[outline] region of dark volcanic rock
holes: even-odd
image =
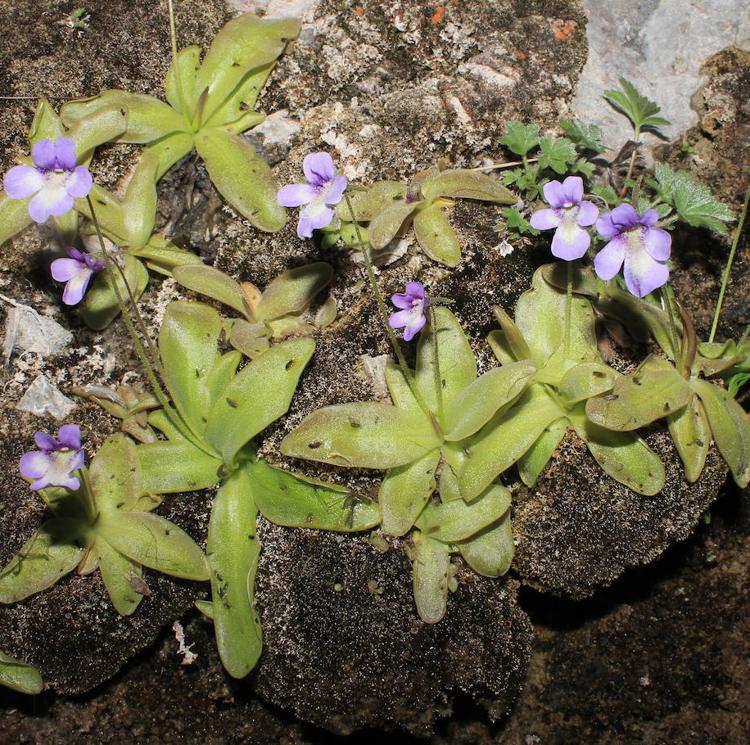
[[[262,612],[266,648],[257,672],[256,689],[265,698],[303,719],[341,734],[367,726],[405,729],[420,736],[432,733],[438,717],[451,716],[455,697],[461,693],[486,701],[491,719],[500,718],[509,708],[523,682],[532,641],[532,628],[525,613],[516,604],[517,583],[510,580],[492,581],[461,570],[459,590],[449,598],[448,614],[438,625],[421,623],[413,604],[410,563],[401,551],[378,552],[364,539],[304,530],[289,530],[263,523],[260,535],[263,547],[257,592]]]
[[[667,474],[665,488],[652,498],[637,494],[606,476],[588,451],[584,442],[571,433],[567,436],[558,453],[532,490],[521,487],[515,506],[513,527],[517,547],[513,567],[524,582],[540,590],[581,599],[612,583],[628,568],[648,563],[660,555],[671,545],[688,537],[715,498],[726,477],[727,468],[715,448],[710,451],[703,474],[695,484],[688,484],[668,434],[662,429],[646,438],[650,446],[660,455],[666,466]]]

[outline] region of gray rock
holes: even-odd
[[[44,375],[39,375],[33,381],[17,404],[16,408],[21,411],[28,412],[40,417],[48,414],[58,421],[65,418],[76,408],[76,404],[52,385]]]
[[[4,332],[3,353],[6,366],[15,350],[32,352],[43,358],[60,352],[73,341],[73,336],[71,332],[63,327],[53,319],[39,314],[36,310],[26,305],[16,303],[10,299],[2,298],[11,304],[6,316]]]
[[[750,14],[745,0],[616,0],[606,3],[595,0],[582,0],[588,15],[589,56],[582,73],[573,105],[579,117],[604,127],[607,142],[616,150],[632,136],[632,130],[626,118],[614,111],[601,97],[605,90],[618,86],[618,79],[623,76],[634,83],[641,93],[656,101],[662,107],[662,114],[673,123],[662,130],[670,139],[697,123],[697,115],[690,107],[690,97],[705,81],[700,68],[711,55],[727,46],[750,47]],[[655,138],[645,135],[652,143]]]

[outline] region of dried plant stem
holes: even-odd
[[[721,284],[708,341],[709,343],[713,342],[715,337],[727,287],[735,255],[744,226],[746,220],[750,198],[750,188],[748,188],[745,197],[739,220],[734,235],[728,258],[723,273]],[[747,330],[743,336],[747,336]]]
[[[638,151],[639,143],[636,141],[630,160],[628,169],[621,192],[620,193],[620,198],[624,198],[628,188],[627,183],[631,180],[635,165],[637,155]]]
[[[468,170],[477,171],[496,170],[519,166],[538,161],[538,156],[533,158],[524,158],[524,160],[501,163],[495,163],[485,166],[476,167]]]

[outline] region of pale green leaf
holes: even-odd
[[[436,449],[414,462],[389,470],[382,482],[377,496],[382,516],[382,526],[385,533],[397,536],[405,535],[412,527],[436,487],[435,473],[440,457],[440,451]]]
[[[140,248],[146,245],[153,232],[156,215],[157,198],[156,183],[157,178],[158,158],[156,154],[146,151],[141,156],[137,167],[129,181],[123,202],[123,225],[125,230],[124,237],[129,247]]]
[[[257,100],[275,64],[273,61],[267,65],[257,68],[243,80],[242,84],[230,95],[211,117],[208,126],[219,126],[235,134],[239,134],[263,121],[264,115],[253,110]]]
[[[422,410],[416,398],[399,365],[390,360],[386,365],[385,374],[385,378],[391,400],[394,405],[400,409],[422,415]]]
[[[502,329],[492,331],[488,337],[488,342],[498,360],[505,365],[518,361],[531,359],[532,353],[515,323],[505,311],[498,306],[493,306],[493,311]]]
[[[507,511],[511,504],[511,493],[507,488],[499,484],[493,484],[479,497],[469,504],[462,499],[453,500],[439,504],[429,503],[417,521],[417,525],[425,536],[447,543],[453,543],[466,540],[499,520]]]
[[[199,434],[206,430],[211,404],[208,378],[219,357],[217,345],[222,326],[222,319],[216,310],[202,303],[178,301],[170,303],[165,312],[159,335],[159,348],[164,370],[164,381],[181,416],[190,426],[194,433]]]
[[[667,419],[670,434],[684,466],[686,480],[690,483],[697,481],[704,467],[711,441],[711,431],[704,407],[699,398],[694,395],[688,405]]]
[[[195,264],[175,267],[172,272],[173,276],[182,286],[218,301],[245,315],[246,311],[242,290],[238,282],[219,270],[202,264]]]
[[[207,90],[203,121],[208,121],[224,102],[240,85],[248,74],[273,62],[282,54],[288,40],[295,38],[299,32],[302,21],[293,18],[265,20],[248,13],[228,22],[216,35],[197,74],[195,82],[195,95],[200,96]]]
[[[175,267],[187,265],[203,265],[200,257],[189,251],[180,248],[158,234],[152,234],[145,245],[141,247],[128,247],[129,253],[145,260],[148,267],[153,270],[169,276]]]
[[[201,581],[210,579],[205,557],[191,537],[175,524],[155,514],[142,512],[125,512],[114,515],[101,515],[97,524],[97,533],[113,548],[139,564],[169,575],[185,579]]]
[[[616,381],[620,376],[617,372],[605,364],[596,362],[580,363],[568,370],[557,387],[557,391],[565,399],[567,404],[573,404],[604,393],[612,389]]]
[[[346,222],[369,222],[393,203],[405,198],[408,190],[406,185],[395,181],[378,181],[365,189],[351,192],[348,197],[354,214],[350,210],[346,199],[342,199],[335,208],[338,218]]]
[[[475,358],[468,340],[454,314],[444,306],[439,306],[429,311],[427,328],[421,333],[417,351],[416,380],[417,387],[431,411],[437,412],[443,407],[449,406],[459,393],[476,380],[477,370]],[[436,323],[433,328],[433,317]]]
[[[209,389],[210,399],[213,404],[221,399],[236,373],[238,366],[242,359],[242,355],[237,351],[232,351],[221,355],[215,364],[209,376],[207,383]]]
[[[89,196],[93,204],[97,222],[104,233],[116,244],[122,246],[126,245],[126,233],[124,209],[122,204],[113,194],[94,183]],[[88,201],[84,199],[76,199],[75,204],[76,209],[84,215],[88,220],[93,222],[93,216]]]
[[[592,422],[608,429],[620,431],[630,431],[638,429],[678,411],[688,403],[692,395],[689,384],[667,360],[651,356],[642,364],[634,375],[619,377],[610,392],[603,396],[589,399],[586,405],[586,412]]]
[[[23,600],[54,585],[64,576],[73,571],[83,556],[85,549],[73,542],[81,527],[79,523],[63,518],[53,518],[44,523],[0,572],[0,603],[9,604]]]
[[[570,120],[564,119],[559,121],[559,125],[569,139],[583,150],[588,150],[597,154],[605,151],[607,148],[603,141],[603,130],[598,126],[594,124],[587,124],[577,120]]]
[[[385,470],[410,463],[423,457],[439,446],[441,442],[430,421],[424,414],[402,410],[384,403],[368,402],[358,402],[325,407],[307,416],[298,427],[285,437],[281,444],[281,452],[288,456],[343,466],[379,469]]]
[[[24,663],[0,651],[0,685],[27,695],[36,695],[42,692],[44,685],[42,678],[38,670],[32,666]]]
[[[497,180],[481,172],[465,169],[454,169],[440,172],[426,179],[421,186],[422,194],[425,200],[431,201],[440,197],[463,198],[492,202],[500,204],[515,204],[517,198]]]
[[[126,511],[134,509],[140,497],[144,492],[136,446],[130,438],[121,433],[117,433],[106,440],[94,456],[89,469],[89,476],[97,507],[101,511],[107,513],[121,510]]]
[[[202,51],[200,47],[192,45],[179,50],[176,58],[169,67],[165,80],[165,96],[171,107],[178,112],[185,112],[184,122],[189,125],[192,116],[192,106],[197,98],[195,91],[197,73],[199,68]]]
[[[702,401],[712,432],[714,441],[732,473],[735,481],[742,488],[747,487],[750,482],[750,418],[737,401],[724,389],[703,380],[694,380],[692,386]]]
[[[29,143],[32,145],[41,140],[47,138],[53,140],[65,135],[65,129],[59,117],[50,103],[47,99],[41,98],[38,102],[29,132]]]
[[[333,269],[330,264],[323,262],[318,262],[301,266],[285,271],[270,282],[263,292],[260,300],[255,309],[255,316],[258,321],[268,321],[280,318],[285,315],[301,313],[308,307],[318,293],[331,282],[333,275]]]
[[[576,160],[577,156],[575,148],[572,142],[565,138],[554,138],[549,136],[545,136],[539,141],[540,153],[538,163],[541,169],[549,168],[559,175],[562,175],[569,171],[569,166]]]
[[[521,361],[491,370],[475,380],[458,394],[446,409],[445,418],[446,440],[451,441],[463,440],[476,432],[490,420],[498,410],[515,400],[523,393],[536,369],[532,362]]]
[[[141,471],[142,489],[144,494],[154,493],[161,494],[195,491],[211,487],[219,482],[222,461],[204,452],[186,440],[178,441],[160,441],[138,445],[136,449]]]
[[[105,540],[98,538],[95,549],[99,556],[99,569],[111,601],[117,612],[122,616],[128,616],[133,614],[144,597],[136,591],[135,584],[142,576],[142,567],[113,548]]]
[[[380,523],[380,512],[377,504],[359,499],[346,489],[319,481],[306,479],[298,475],[274,468],[260,460],[248,466],[252,491],[260,513],[269,521],[278,525],[346,532],[367,530]]]
[[[226,388],[222,398],[213,404],[205,434],[206,440],[220,452],[227,464],[231,464],[239,449],[288,410],[300,377],[315,350],[315,341],[309,338],[287,340],[271,348],[249,363]]]
[[[156,156],[158,164],[156,175],[157,180],[161,178],[173,165],[192,152],[194,145],[194,138],[193,134],[182,132],[176,132],[160,140],[154,142],[144,148],[144,152],[150,153]]]
[[[576,412],[570,412],[569,417],[578,435],[585,441],[590,452],[600,466],[609,476],[638,493],[648,496],[653,496],[661,491],[665,482],[665,472],[664,467],[657,454],[649,448],[645,441],[632,432],[616,432],[600,427],[587,419],[581,406]]]
[[[424,252],[433,260],[453,268],[458,265],[461,259],[461,248],[458,238],[447,217],[443,208],[436,205],[431,205],[416,212],[414,216],[414,228],[417,241]]]
[[[266,351],[269,347],[273,331],[267,323],[251,323],[243,319],[233,319],[229,334],[229,343],[247,357],[253,359]]]
[[[195,136],[195,146],[200,156],[204,161],[212,182],[231,206],[256,227],[267,232],[275,232],[281,229],[286,221],[286,213],[276,200],[278,189],[268,165],[249,142],[224,130],[216,128],[205,128]]]
[[[514,553],[514,543],[512,529],[511,511],[509,509],[499,522],[484,529],[467,540],[456,544],[463,558],[474,571],[483,576],[492,577],[498,577],[506,574],[511,565]]]
[[[447,607],[448,586],[450,563],[450,549],[448,545],[430,538],[417,532],[414,537],[415,546],[413,566],[413,591],[418,614],[425,623],[437,623],[444,617]]]
[[[238,679],[245,677],[256,665],[262,650],[262,632],[260,620],[253,604],[255,579],[261,547],[256,536],[256,510],[249,475],[240,468],[222,485],[213,501],[207,539],[207,558],[211,573],[212,611],[218,650],[224,667],[231,676]]]
[[[380,249],[386,246],[399,232],[404,224],[422,202],[416,202],[394,201],[372,218],[368,227],[368,238],[373,248]]]
[[[464,499],[470,501],[483,492],[497,476],[506,470],[528,450],[550,424],[564,414],[560,408],[540,386],[533,386],[507,411],[501,411],[481,430],[475,442],[468,448],[468,455],[459,476],[459,485]]]
[[[660,107],[655,102],[640,94],[632,83],[623,77],[619,79],[622,90],[617,89],[605,91],[604,98],[615,108],[627,116],[632,123],[637,138],[642,130],[650,130],[660,135],[658,127],[670,124],[670,122],[662,117],[656,116],[660,111]]]
[[[125,131],[127,124],[127,112],[118,107],[103,107],[84,122],[74,123],[65,134],[75,141],[77,158],[79,163],[87,161],[91,158],[96,147],[116,139]]]
[[[107,90],[94,97],[67,102],[61,109],[61,119],[67,127],[84,129],[99,121],[105,115],[112,116],[107,112],[116,111],[124,115],[124,125],[120,132],[106,139],[116,139],[121,142],[145,144],[158,140],[174,132],[184,129],[185,125],[184,119],[168,105],[152,96],[127,92],[123,90]]]
[[[534,361],[540,368],[564,342],[565,332],[565,316],[566,294],[548,284],[543,277],[542,267],[534,273],[531,290],[526,292],[519,298],[515,313],[515,322],[521,334],[532,351]],[[595,328],[595,315],[590,303],[585,297],[573,296],[571,304],[569,347],[565,356],[571,360],[580,361],[595,360],[599,358]]]
[[[0,245],[11,239],[33,223],[28,211],[29,198],[20,200],[10,199],[4,192],[0,196]]]
[[[519,458],[517,465],[520,477],[524,484],[530,488],[534,486],[538,478],[554,454],[568,429],[568,418],[562,417],[549,425],[529,449]]]

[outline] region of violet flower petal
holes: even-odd
[[[47,137],[33,144],[32,149],[32,160],[37,167],[45,171],[55,169],[57,165],[55,144]]]
[[[625,259],[627,244],[627,238],[619,235],[606,244],[597,254],[594,259],[594,266],[597,276],[604,280],[609,280],[616,276],[620,269]]]
[[[34,434],[34,439],[35,443],[40,450],[49,451],[53,451],[57,449],[58,445],[57,439],[45,432],[40,431]]]
[[[50,464],[50,457],[47,453],[39,451],[33,451],[24,454],[21,458],[19,464],[19,470],[22,476],[27,479],[39,479],[43,477],[49,468]]]
[[[333,179],[336,174],[335,166],[332,158],[330,154],[326,152],[318,152],[307,155],[303,162],[303,171],[306,178],[313,186],[322,186]]]
[[[86,265],[76,259],[68,258],[58,258],[53,261],[50,266],[51,276],[57,281],[62,282],[66,282],[72,279],[80,272],[82,268],[85,269]]]
[[[669,270],[666,265],[653,259],[646,251],[629,251],[625,258],[624,276],[626,285],[629,291],[638,297],[644,297],[667,282],[669,278]]]
[[[562,220],[557,210],[546,208],[544,209],[536,210],[531,216],[529,222],[532,227],[537,230],[547,230],[556,228],[561,224]]]
[[[65,186],[67,193],[75,198],[85,198],[90,193],[93,183],[93,179],[91,174],[85,166],[77,166],[72,172],[66,181]]]
[[[80,426],[76,424],[64,424],[59,430],[57,439],[61,446],[74,450],[81,450],[81,433]]]
[[[317,196],[317,192],[315,188],[309,184],[290,184],[280,188],[277,194],[277,201],[281,206],[288,207],[298,207],[309,203]]]
[[[574,204],[580,203],[583,197],[584,190],[582,178],[578,176],[568,176],[562,183],[562,192],[567,203]]]
[[[56,168],[71,171],[76,168],[77,159],[76,156],[76,143],[70,138],[61,136],[57,138],[54,144],[56,159]]]
[[[4,175],[4,189],[7,195],[12,199],[22,199],[30,197],[38,192],[44,187],[46,182],[42,173],[37,169],[31,166],[14,166]]]
[[[343,194],[347,187],[349,181],[342,175],[336,175],[330,182],[325,192],[325,203],[329,205],[334,205],[339,203],[343,197]]]
[[[406,342],[411,341],[417,333],[422,330],[426,323],[426,318],[424,315],[420,314],[404,327],[403,337]]]
[[[334,218],[334,210],[327,206],[324,202],[316,200],[303,207],[300,212],[300,220],[305,219],[309,221],[309,225],[314,229],[320,229],[328,226]]]
[[[393,305],[397,308],[402,309],[406,309],[412,307],[412,298],[407,294],[398,293],[391,296],[391,301]]]
[[[588,227],[594,224],[597,220],[599,213],[598,207],[592,202],[584,200],[578,205],[578,212],[576,218],[577,224],[582,227]]]
[[[667,231],[657,228],[647,228],[644,232],[642,240],[644,248],[652,258],[658,261],[663,262],[667,261],[671,254],[671,236]]]
[[[554,180],[547,183],[543,186],[543,192],[545,201],[552,207],[555,209],[560,209],[564,207],[567,201],[561,182]]]
[[[425,289],[423,284],[418,281],[410,281],[405,285],[406,294],[412,298],[412,300],[427,300],[428,303],[430,299],[425,297]]]
[[[62,298],[64,304],[71,306],[76,305],[81,302],[87,289],[93,272],[85,266],[72,278],[66,283]]]
[[[556,229],[551,246],[551,253],[557,258],[569,261],[578,259],[584,256],[590,245],[591,239],[589,233],[571,220],[566,220]]]
[[[297,227],[297,234],[299,238],[311,238],[313,234],[313,229],[312,222],[309,218],[302,214],[300,214]]]
[[[640,216],[639,222],[643,225],[649,227],[653,227],[657,223],[659,219],[659,215],[657,211],[652,209],[649,209]]]

